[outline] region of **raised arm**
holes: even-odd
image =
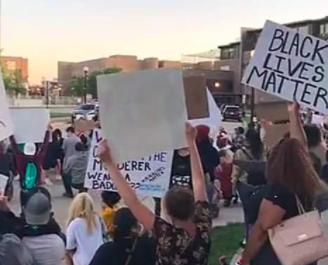
[[[16,157],[22,153],[20,151],[18,145],[14,136],[13,134],[9,139],[10,139],[10,142],[12,150],[14,156]]]
[[[52,129],[51,125],[49,125],[45,134],[44,140],[42,144],[38,153],[38,156],[41,157],[45,156],[46,151],[49,144],[50,134],[52,130]]]
[[[298,103],[289,103],[288,107],[290,123],[290,137],[293,138],[298,139],[307,149],[307,140],[305,132],[301,121],[300,112],[300,107]]]
[[[134,192],[117,167],[117,163],[114,162],[111,156],[109,148],[106,141],[102,141],[99,146],[99,152],[98,154],[108,171],[108,172],[118,191],[125,203],[129,208],[132,212],[138,221],[148,230],[152,230],[154,225],[155,219],[155,215],[144,205],[140,201]]]
[[[191,166],[192,176],[192,180],[194,192],[195,201],[208,201],[208,199],[206,189],[206,184],[204,173],[202,166],[201,161],[196,143],[197,130],[188,123],[187,122],[186,129],[187,139],[189,147],[190,152]]]

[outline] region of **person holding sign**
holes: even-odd
[[[35,143],[26,143],[24,147],[24,154],[20,151],[17,143],[14,136],[11,136],[10,139],[11,147],[16,161],[17,171],[20,176],[20,180],[21,188],[25,190],[31,189],[41,184],[42,184],[41,176],[43,161],[45,156],[49,141],[50,134],[52,129],[51,125],[49,123],[44,139],[43,143],[37,152],[37,150]]]
[[[318,195],[325,189],[325,185],[319,179],[312,165],[307,146],[307,140],[300,120],[298,104],[292,103],[289,108],[290,118],[290,138],[285,138],[269,152],[267,176],[269,183],[264,195],[264,198],[261,204],[257,220],[251,231],[248,243],[243,254],[242,263],[244,265],[252,264],[253,265],[280,265],[282,264],[274,251],[269,239],[269,230],[277,226],[286,220],[300,215],[299,208],[299,201],[307,212],[313,210],[314,205]],[[287,235],[294,235],[297,239],[297,234],[290,229],[286,231]],[[303,231],[305,235],[309,231]],[[280,243],[283,244],[284,238]],[[305,226],[304,230],[308,229]],[[300,243],[302,238],[299,238]]]
[[[186,130],[187,141],[189,146],[192,174],[193,189],[194,193],[188,188],[176,187],[169,190],[166,194],[163,201],[164,210],[171,221],[171,224],[157,216],[141,203],[135,193],[117,168],[117,164],[113,159],[109,148],[106,141],[103,141],[99,147],[99,155],[106,167],[117,189],[125,202],[139,222],[149,231],[152,231],[157,241],[157,263],[162,265],[181,264],[181,265],[194,264],[204,265],[207,264],[210,248],[210,240],[211,220],[210,207],[207,196],[205,178],[198,151],[196,142],[197,130],[187,123]]]

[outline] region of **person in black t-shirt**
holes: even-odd
[[[177,186],[188,187],[192,189],[191,169],[190,160],[190,155],[188,147],[183,149],[181,149],[174,151],[172,166],[170,184],[170,188]]]
[[[115,216],[114,221],[115,228],[112,235],[113,239],[113,242],[109,242],[104,244],[100,247],[91,261],[90,265],[122,265],[126,264],[131,265],[154,265],[156,258],[156,244],[154,239],[149,237],[147,234],[139,235],[139,230],[138,223],[136,219],[128,208],[123,208],[118,210]]]

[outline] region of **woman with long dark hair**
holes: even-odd
[[[100,247],[91,261],[90,265],[126,265],[124,264],[133,265],[154,265],[156,260],[156,241],[147,234],[141,234],[141,226],[139,225],[137,220],[132,213],[130,209],[126,208],[122,208],[116,212],[114,220],[114,228],[112,234],[113,241],[104,244]]]
[[[250,264],[255,265],[259,264],[276,265],[282,265],[273,250],[268,238],[268,230],[274,227],[287,219],[297,216],[299,214],[296,197],[298,197],[307,212],[312,210],[316,199],[320,192],[325,189],[325,185],[321,182],[312,165],[307,146],[307,142],[301,122],[299,112],[299,107],[296,103],[289,107],[290,117],[290,138],[286,138],[279,143],[270,153],[268,159],[267,172],[267,176],[269,183],[262,202],[260,208],[258,219],[252,229],[247,246],[243,254],[243,264]]]

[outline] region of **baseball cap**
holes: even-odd
[[[48,190],[43,187],[37,187],[33,189],[22,193],[23,196],[22,201],[22,206],[23,206],[26,223],[32,225],[44,225],[48,223],[51,217],[51,212],[52,208],[51,203],[51,196]]]
[[[36,145],[33,143],[26,143],[24,146],[24,154],[27,155],[35,155],[36,151]]]

